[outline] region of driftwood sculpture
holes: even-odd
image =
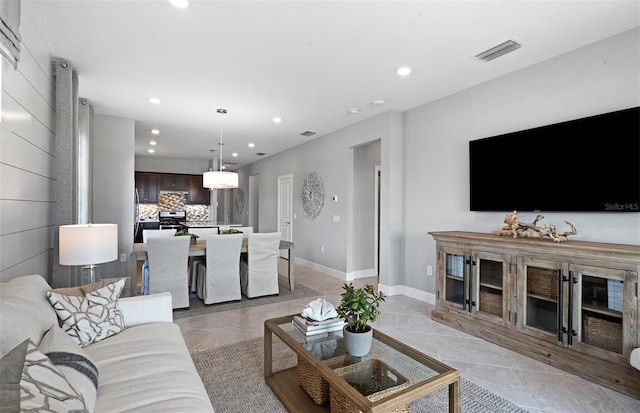
[[[574,224],[569,221],[563,221],[571,227],[571,231],[564,232],[563,234],[557,234],[555,226],[546,224],[540,228],[536,224],[544,218],[544,215],[538,214],[532,223],[522,223],[518,221],[517,211],[512,212],[507,214],[504,220],[505,225],[500,229],[493,231],[493,235],[506,236],[511,236],[514,238],[541,238],[548,237],[555,242],[566,242],[569,235],[575,235],[578,233]]]

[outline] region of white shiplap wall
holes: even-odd
[[[5,282],[20,275],[29,274],[40,274],[50,280],[54,228],[51,211],[54,206],[53,180],[53,169],[55,161],[55,129],[54,88],[50,65],[50,57],[45,43],[33,29],[24,15],[21,25],[22,47],[18,69],[14,69],[2,58],[2,77],[0,82],[2,87],[0,137],[0,282]]]

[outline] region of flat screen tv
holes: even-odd
[[[469,141],[470,181],[470,211],[508,212],[513,210],[535,212],[640,212],[640,106],[627,109],[476,140]]]

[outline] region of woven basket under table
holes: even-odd
[[[328,403],[330,399],[330,389],[329,383],[318,373],[319,372],[303,359],[298,356],[297,372],[299,384],[317,405],[322,405]]]
[[[409,386],[408,380],[381,361],[376,359],[370,359],[359,363],[336,369],[334,371],[348,382],[353,385],[351,378],[358,376],[364,378],[369,377],[379,377],[382,381],[382,390],[366,395],[366,398],[374,402]],[[361,411],[348,400],[338,391],[334,387],[330,386],[330,403],[331,413],[358,413]],[[410,413],[410,405],[408,404],[393,411],[393,413]],[[390,377],[396,377],[395,381]]]

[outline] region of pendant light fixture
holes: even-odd
[[[230,189],[238,187],[238,174],[234,172],[229,172],[223,171],[222,149],[223,145],[222,136],[222,118],[221,116],[220,125],[220,135],[219,150],[220,154],[219,169],[218,171],[211,170],[203,173],[203,187],[214,189]],[[223,115],[227,113],[227,109],[217,109],[217,114]]]

